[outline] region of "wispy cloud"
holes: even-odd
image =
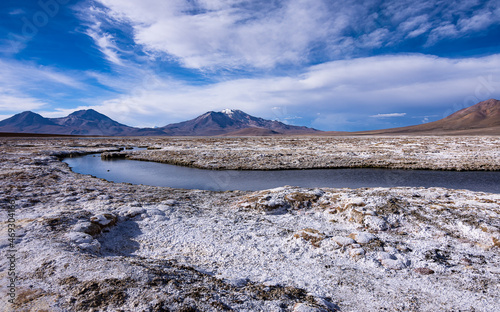
[[[10,15],[18,15],[25,14],[25,11],[23,9],[19,8],[15,8],[11,10],[7,13]]]
[[[385,118],[398,117],[402,117],[406,116],[406,113],[388,113],[384,114],[378,114],[369,116],[369,117],[374,118]]]
[[[67,90],[67,88],[77,89],[81,89],[85,88],[85,84],[74,77],[53,68],[38,66],[34,64],[20,62],[12,60],[5,60],[0,59],[0,93],[0,110],[18,112],[21,110],[30,110],[39,109],[47,106],[48,101],[40,95],[45,94],[51,98],[57,97],[56,93],[62,89]]]
[[[114,23],[119,27],[119,21],[108,15],[106,11],[100,8],[93,6],[88,7],[87,6],[79,8],[77,15],[83,20],[83,24],[87,27],[82,31],[93,40],[96,47],[103,55],[105,59],[113,65],[124,66],[124,61],[120,55],[121,51],[117,44],[113,35],[104,29],[103,24],[108,25]]]
[[[31,110],[39,109],[47,105],[46,103],[36,98],[31,97],[15,92],[10,91],[12,90],[2,90],[0,87],[0,111],[4,111],[17,112]]]
[[[101,32],[96,26],[93,30],[89,30],[85,33],[92,38],[100,50],[108,61],[117,65],[123,65],[123,63],[119,56],[117,52],[117,47],[113,40],[113,37],[109,34]]]

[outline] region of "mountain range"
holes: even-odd
[[[240,110],[225,109],[219,112],[210,111],[191,120],[172,124],[157,128],[135,128],[120,123],[92,109],[76,111],[65,117],[59,118],[46,118],[36,113],[28,111],[15,115],[0,122],[0,132],[7,133],[70,135],[101,136],[253,136],[276,135],[414,135],[446,135],[463,134],[500,135],[500,100],[490,99],[465,108],[437,121],[412,126],[379,130],[356,132],[325,132],[302,126],[291,126],[278,121],[268,120],[247,114]]]
[[[299,126],[291,126],[278,121],[267,120],[249,115],[239,110],[226,109],[220,112],[211,111],[199,116],[194,119],[157,128],[136,128],[119,123],[104,115],[92,109],[75,111],[66,117],[58,118],[46,118],[36,113],[28,111],[13,116],[0,122],[0,132],[9,133],[23,133],[69,135],[102,136],[205,136],[228,135],[272,135],[313,134],[320,131],[310,128]]]

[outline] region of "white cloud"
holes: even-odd
[[[370,33],[360,36],[358,40],[359,40],[358,46],[360,47],[373,48],[377,48],[381,47],[385,43],[387,38],[390,34],[390,31],[384,28],[380,28]]]
[[[105,56],[108,61],[117,65],[124,65],[118,54],[116,45],[113,41],[113,37],[109,34],[100,32],[99,30],[89,30],[87,31],[87,35],[91,37],[95,42],[99,49]]]
[[[98,50],[103,54],[105,59],[113,65],[124,66],[125,62],[121,55],[131,51],[124,51],[119,48],[113,35],[105,30],[105,25],[115,24],[116,28],[120,28],[120,18],[110,12],[94,6],[84,6],[77,11],[77,15],[81,18],[86,29],[83,30],[83,33],[90,37],[94,42]]]
[[[370,128],[370,124],[389,128],[391,118],[386,118],[387,124],[380,124],[384,118],[368,118],[383,112],[405,112],[407,117],[413,118],[412,112],[419,111],[419,116],[433,114],[444,117],[450,109],[454,111],[489,98],[500,98],[500,55],[477,58],[451,59],[415,54],[371,57],[329,62],[307,68],[301,73],[292,76],[237,79],[202,85],[193,85],[159,76],[145,70],[133,69],[129,75],[119,76],[94,73],[95,78],[105,85],[120,90],[124,94],[103,100],[89,99],[86,105],[43,113],[44,116],[57,117],[63,116],[77,109],[93,108],[120,122],[133,126],[160,126],[193,118],[210,110],[218,111],[227,108],[240,109],[253,115],[265,118],[285,121],[291,117],[298,118],[296,124],[308,125],[325,130],[354,130],[358,127]],[[405,113],[393,113],[384,117],[400,115]]]
[[[384,114],[378,114],[369,116],[369,117],[374,118],[385,118],[398,117],[402,117],[406,116],[406,113],[388,113]]]
[[[5,88],[10,88],[16,90],[26,90],[25,87],[31,88],[38,88],[42,89],[45,88],[44,83],[49,82],[49,83],[62,85],[73,88],[82,88],[85,86],[82,82],[67,74],[50,67],[40,66],[29,63],[24,63],[12,60],[4,60],[0,59],[0,72],[2,73],[0,76],[0,85]]]
[[[11,92],[6,92],[0,88],[0,111],[5,111],[18,112],[38,109],[43,107],[47,104],[38,99],[20,94],[11,94]]]
[[[80,81],[69,75],[52,68],[10,60],[4,60],[0,59],[0,95],[0,111],[5,112],[16,112],[39,109],[48,106],[48,102],[40,97],[40,93],[49,94],[52,98],[56,96],[55,92],[59,92],[60,88],[65,89],[69,88],[78,89],[84,88],[84,84]]]
[[[288,77],[276,77],[245,79],[238,79],[200,86],[182,83],[156,77],[158,81],[150,87],[142,87],[113,99],[106,100],[94,108],[122,122],[133,125],[163,125],[193,118],[209,110],[220,110],[228,107],[242,110],[255,115],[271,119],[284,119],[289,116],[303,117],[302,122],[318,119],[313,125],[327,125],[328,116],[342,116],[344,124],[351,126],[355,116],[365,119],[382,111],[423,111],[444,112],[456,103],[471,105],[489,98],[500,98],[500,55],[478,58],[452,59],[434,57],[422,55],[401,55],[373,57],[331,62],[310,67],[300,74]],[[315,113],[322,113],[319,118]]]
[[[378,48],[419,36],[426,36],[427,45],[432,45],[444,38],[455,38],[486,29],[492,25],[500,23],[500,5],[497,0],[483,1],[444,1],[436,0],[421,2],[411,0],[370,1],[364,3],[317,0],[281,0],[270,2],[253,2],[245,0],[206,0],[194,1],[172,0],[96,0],[109,9],[106,15],[121,23],[126,22],[134,29],[134,42],[153,55],[178,61],[182,66],[200,69],[224,68],[232,69],[244,67],[269,68],[282,64],[307,64],[312,53],[318,53],[318,48],[329,58],[349,57],[359,50]],[[108,59],[115,60],[113,42],[104,33],[95,40]]]
[[[143,45],[147,50],[158,53],[166,53],[179,61],[183,66],[191,68],[207,68],[216,67],[231,68],[245,66],[268,68],[277,64],[301,62],[305,58],[312,43],[324,36],[328,25],[323,25],[328,19],[324,5],[321,0],[295,0],[287,1],[280,6],[267,5],[266,9],[256,10],[248,1],[207,1],[199,2],[195,9],[201,13],[193,14],[189,11],[194,8],[175,0],[173,6],[158,6],[159,2],[148,1],[151,5],[150,10],[145,6],[141,6],[139,13],[135,12],[136,6],[127,1],[109,0],[105,2],[114,10],[131,19],[135,29],[135,39],[137,43]]]

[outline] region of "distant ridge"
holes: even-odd
[[[159,128],[135,128],[120,123],[92,109],[76,111],[65,117],[59,118],[46,118],[32,112],[24,112],[0,121],[0,132],[7,133],[11,135],[15,133],[26,134],[44,134],[90,136],[210,136],[231,134],[236,136],[292,134],[309,134],[321,132],[311,128],[287,125],[278,121],[267,120],[249,115],[239,110],[226,109],[220,112],[208,112],[188,121],[172,124]]]
[[[158,128],[135,128],[119,123],[104,115],[92,109],[76,111],[65,117],[59,118],[46,118],[38,114],[28,111],[17,114],[0,122],[0,136],[12,136],[16,134],[44,134],[90,136],[259,136],[282,135],[311,135],[334,136],[359,135],[500,135],[500,100],[490,99],[458,111],[440,120],[424,124],[412,126],[379,130],[355,132],[325,132],[302,126],[291,126],[278,121],[274,121],[252,116],[240,110],[227,109],[218,112],[210,111],[191,120],[172,124]]]
[[[0,122],[0,132],[17,133],[47,134],[62,135],[109,136],[127,136],[150,135],[160,135],[164,133],[154,129],[142,129],[130,127],[117,122],[102,114],[92,109],[87,110],[75,111],[66,117],[60,118],[45,118],[38,114],[29,111],[21,113]]]

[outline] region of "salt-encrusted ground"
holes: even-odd
[[[346,168],[365,167],[404,169],[471,170],[500,170],[500,137],[495,137],[280,137],[216,138],[175,138],[150,142],[155,149],[137,152],[130,156],[131,159],[155,161],[209,169],[265,169]]]
[[[7,228],[5,210],[1,214],[0,277],[3,309],[7,311],[339,311],[496,311],[500,296],[500,195],[436,188],[307,189],[287,187],[257,192],[214,192],[116,184],[72,172],[56,156],[110,150],[123,146],[162,145],[166,141],[114,140],[4,140],[0,149],[1,203],[5,207],[12,198],[16,201],[17,249],[16,272],[18,276],[16,305],[7,303]],[[470,142],[491,142],[494,138],[474,138]],[[471,150],[483,148],[469,143]],[[498,146],[492,146],[493,153],[498,153]]]

